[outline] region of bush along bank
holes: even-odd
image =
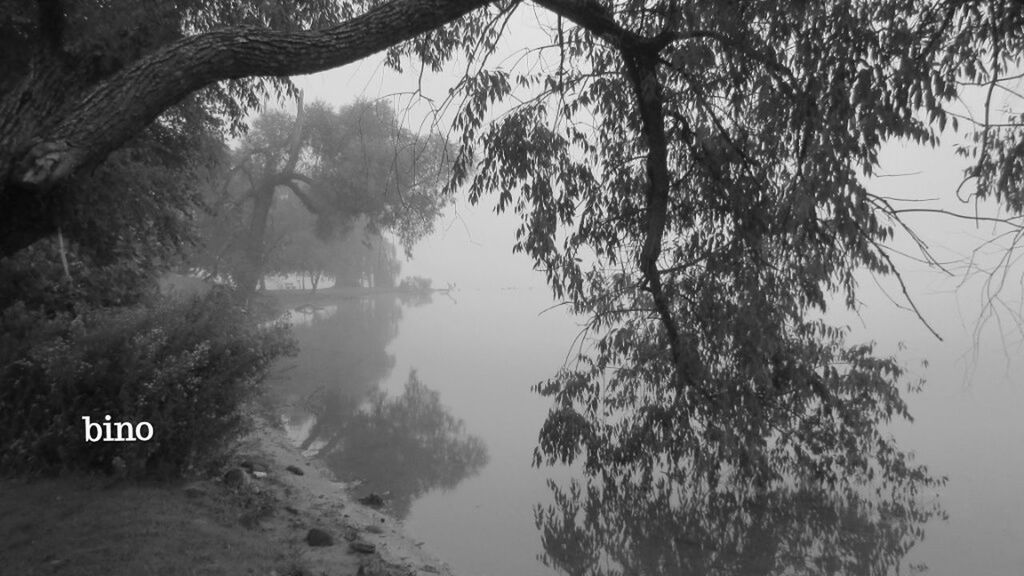
[[[48,473],[95,469],[114,471],[131,476],[179,474],[219,457],[227,443],[247,428],[242,406],[258,394],[259,384],[274,360],[295,350],[285,325],[261,323],[250,315],[230,290],[218,289],[188,300],[151,296],[129,306],[87,308],[77,305],[74,311],[55,311],[17,301],[0,311],[0,457],[0,469],[5,475]],[[104,440],[120,434],[123,441],[97,441],[97,429],[87,430],[83,418],[101,426]],[[124,441],[125,425],[148,435],[149,440]]]

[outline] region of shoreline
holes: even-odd
[[[255,428],[241,438],[220,472],[193,480],[151,481],[124,480],[95,474],[73,474],[54,478],[0,479],[0,538],[5,571],[28,575],[39,574],[75,576],[152,574],[156,575],[363,576],[453,576],[448,566],[422,550],[387,512],[357,502],[345,483],[335,481],[331,473],[290,443],[284,430],[255,415]]]
[[[420,290],[404,290],[396,287],[392,288],[336,287],[331,286],[313,291],[309,289],[269,289],[257,292],[257,297],[265,298],[272,301],[276,301],[284,306],[320,303],[324,301],[364,298],[378,296],[390,296],[412,298],[457,292],[455,288],[435,288]]]
[[[348,567],[352,574],[399,576],[453,576],[448,566],[422,549],[422,545],[404,533],[401,523],[387,513],[386,507],[379,509],[359,502],[352,495],[347,484],[336,479],[331,471],[291,443],[284,430],[260,419],[257,427],[242,444],[249,445],[255,453],[273,463],[266,479],[252,479],[255,486],[270,479],[270,484],[280,483],[279,499],[288,501],[293,523],[289,536],[298,539],[300,561],[315,573],[334,574],[338,569]],[[310,546],[304,541],[310,528],[322,530],[334,538],[333,546]],[[236,457],[242,463],[246,448],[240,448]],[[373,552],[356,551],[357,546],[367,551],[366,543],[373,547]],[[289,471],[289,466],[302,471],[301,475]]]

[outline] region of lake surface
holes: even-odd
[[[359,482],[357,492],[385,494],[389,511],[403,521],[407,532],[462,576],[650,574],[876,573],[879,566],[900,565],[903,573],[950,574],[1019,575],[1024,562],[1024,386],[1020,354],[995,352],[964,358],[971,341],[953,338],[942,344],[921,339],[900,354],[915,375],[929,379],[925,392],[909,398],[916,423],[893,426],[893,433],[936,473],[950,477],[940,495],[923,494],[924,502],[940,500],[949,520],[932,519],[924,528],[924,537],[905,555],[898,547],[908,534],[884,529],[895,523],[870,520],[859,512],[798,495],[766,500],[753,511],[732,511],[727,505],[683,507],[686,514],[667,515],[665,510],[625,496],[590,510],[578,508],[579,525],[563,520],[581,504],[568,497],[573,469],[531,467],[532,451],[549,404],[529,388],[557,372],[569,353],[580,324],[562,307],[553,308],[547,291],[537,290],[469,290],[434,295],[429,302],[402,302],[390,296],[338,301],[291,314],[301,352],[275,378],[289,407],[284,417],[295,443],[317,452],[342,479]],[[880,313],[881,347],[893,346],[911,320]],[[846,557],[833,559],[823,550],[832,546]],[[916,362],[925,357],[931,362],[927,369]],[[549,482],[562,491],[558,499]]]

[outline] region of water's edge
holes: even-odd
[[[314,573],[333,573],[342,567],[354,567],[362,573],[384,576],[429,575],[454,576],[446,564],[422,550],[421,545],[404,533],[401,523],[386,513],[358,502],[350,493],[345,483],[337,481],[329,470],[315,459],[304,455],[291,443],[283,429],[268,422],[263,418],[258,418],[256,428],[242,444],[238,455],[253,454],[267,462],[270,472],[265,486],[286,502],[293,532],[287,539],[296,545],[303,565]],[[334,545],[319,547],[309,546],[303,538],[312,527],[322,530],[333,536]],[[375,551],[369,555],[353,550],[351,542],[371,543]],[[302,475],[289,472],[289,466],[302,471]]]

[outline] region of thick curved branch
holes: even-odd
[[[280,76],[318,72],[351,63],[449,23],[478,8],[488,4],[489,0],[393,0],[330,29],[288,33],[252,27],[226,28],[182,39],[141,59],[93,88],[60,112],[60,120],[49,133],[38,135],[34,144],[22,154],[10,179],[16,185],[41,189],[51,188],[81,168],[97,163],[168,108],[192,92],[218,81],[253,76]]]
[[[295,174],[281,174],[275,184],[289,188],[309,212],[316,215],[323,215],[323,209],[307,194],[301,188],[295,181],[300,181],[310,183],[309,179],[303,176]]]
[[[219,81],[255,76],[281,76],[312,73],[346,65],[445,25],[497,0],[391,0],[337,26],[317,31],[284,32],[254,27],[228,27],[181,39],[136,60],[117,73],[90,86],[75,86],[75,90],[67,90],[68,74],[51,66],[45,83],[28,77],[21,92],[0,99],[0,256],[10,255],[56,230],[55,216],[65,201],[62,185],[74,174],[97,165],[165,111],[191,93]],[[539,4],[612,43],[635,50],[656,51],[657,47],[672,40],[672,33],[646,38],[624,29],[597,0],[537,0]],[[58,7],[60,2],[39,0]],[[29,111],[25,102],[34,103]]]
[[[48,190],[81,168],[96,164],[167,109],[192,92],[219,81],[254,76],[282,76],[314,73],[352,63],[456,20],[474,10],[490,4],[493,0],[392,0],[332,28],[316,31],[284,32],[253,27],[229,27],[181,39],[145,57],[89,90],[84,96],[63,107],[53,130],[37,135],[29,149],[20,153],[9,181],[18,186]],[[593,0],[538,0],[538,4],[615,43],[640,44],[669,41],[662,38],[644,39],[622,28],[600,4]]]

